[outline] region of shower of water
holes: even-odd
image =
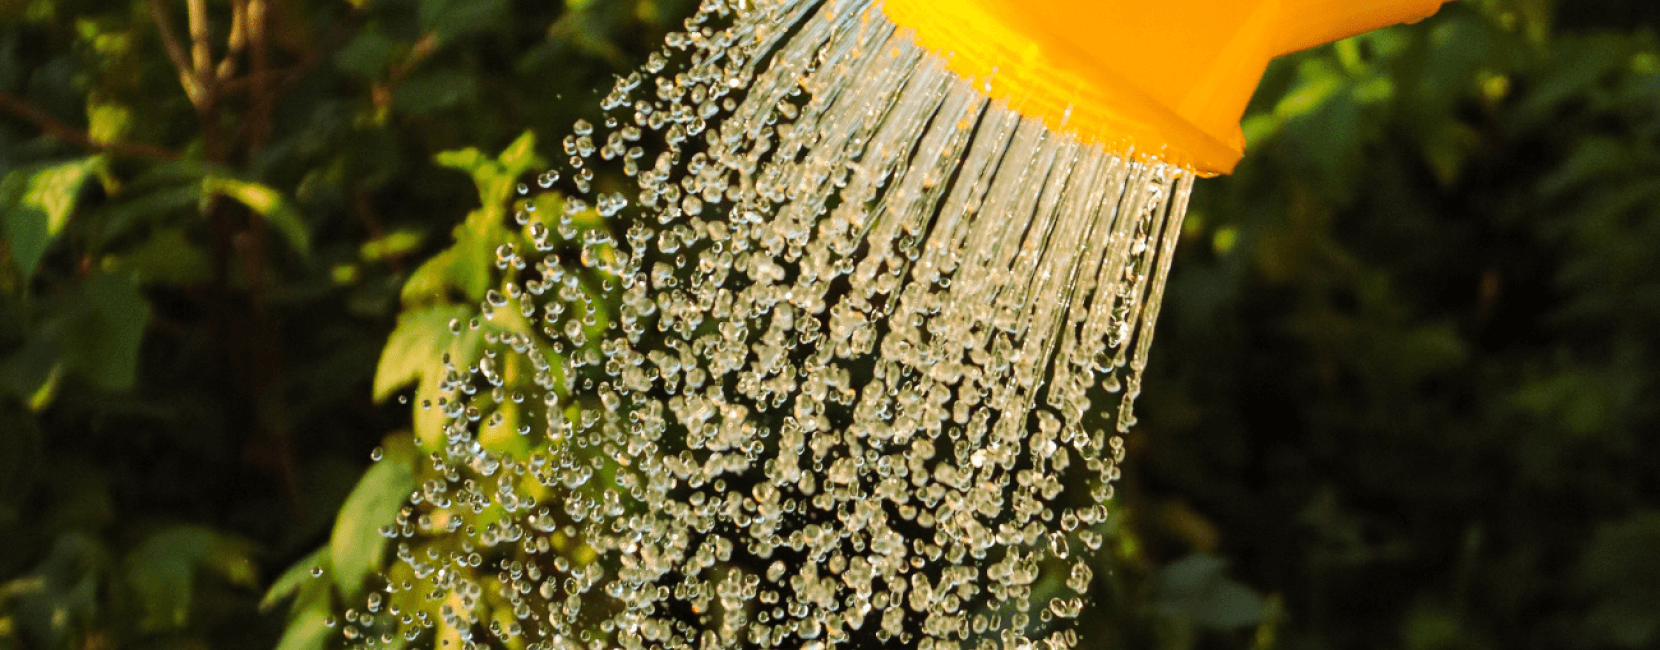
[[[621,163],[640,191],[595,195],[598,214],[628,224],[623,243],[592,230],[580,236],[581,259],[561,262],[554,252],[588,202],[569,198],[562,213],[519,211],[532,250],[499,249],[505,280],[480,307],[482,320],[519,323],[518,333],[490,334],[485,356],[446,363],[443,449],[429,457],[435,473],[387,532],[399,556],[363,613],[348,612],[345,634],[355,644],[601,648],[1072,647],[1106,516],[1167,272],[1194,175],[1180,168],[1122,157],[1056,132],[991,100],[884,19],[872,0],[706,0],[700,12],[639,74],[620,80],[603,107],[618,119],[604,134],[584,122],[565,140],[570,184],[590,196],[592,154]],[[539,441],[526,459],[491,450],[479,438],[503,426]],[[619,303],[611,328],[598,327],[582,278],[601,278]],[[421,540],[465,535],[456,551],[416,553]],[[504,379],[510,366],[536,375],[524,392]],[[664,71],[675,52],[690,53],[682,72]],[[642,146],[660,139],[662,153],[648,163]]]

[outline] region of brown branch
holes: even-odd
[[[236,74],[237,60],[247,44],[248,40],[247,12],[248,0],[232,0],[232,16],[231,31],[227,40],[227,50],[225,55],[221,60],[217,69],[217,80],[221,85]]]
[[[252,74],[259,79],[251,87],[251,104],[246,126],[246,139],[251,154],[262,149],[271,130],[276,94],[269,80],[268,6],[266,0],[239,0],[246,2],[247,8],[246,20],[251,51]]]
[[[395,85],[427,58],[437,51],[441,43],[441,39],[437,31],[429,31],[422,35],[412,46],[410,51],[404,60],[394,64],[389,74],[389,83]]]
[[[400,61],[393,63],[385,82],[371,82],[371,97],[377,109],[385,109],[390,105],[395,87],[412,71],[437,50],[441,44],[441,40],[436,31],[429,31],[422,35],[413,45],[409,53]]]
[[[280,69],[268,70],[262,73],[251,72],[225,80],[219,87],[220,95],[224,97],[246,92],[253,92],[260,84],[269,84],[279,87],[285,87],[305,73],[310,66],[303,62]]]
[[[188,14],[188,25],[191,44],[192,67],[198,78],[205,78],[212,66],[212,58],[209,40],[206,0],[187,0]]]
[[[149,6],[153,21],[156,23],[163,45],[178,74],[180,81],[192,103],[199,107],[203,105],[206,92],[195,75],[184,48],[160,0],[149,0]]]
[[[8,94],[0,91],[0,107],[38,127],[47,137],[98,152],[169,161],[178,160],[178,154],[164,149],[148,145],[115,141],[103,141],[92,138],[88,133],[74,128],[52,117],[42,110]]]

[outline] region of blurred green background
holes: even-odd
[[[1160,328],[1083,640],[1084,648],[1660,648],[1660,4],[1647,0],[1463,0],[1424,23],[1377,32],[1278,61],[1268,72],[1244,124],[1252,146],[1235,176],[1199,182]],[[393,398],[436,353],[416,334],[442,328],[453,308],[401,297],[407,283],[449,282],[466,302],[467,216],[499,223],[513,182],[529,179],[576,117],[597,118],[600,93],[638,64],[695,6],[681,0],[0,0],[0,648],[313,648],[341,643],[320,621],[352,600],[386,546],[376,531],[408,496],[410,407]],[[405,465],[373,464],[369,452],[382,445]],[[310,567],[325,565],[330,580],[307,580]]]

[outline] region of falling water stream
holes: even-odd
[[[399,556],[361,612],[349,612],[345,633],[354,645],[498,646],[544,648],[1066,648],[1078,643],[1072,623],[1084,608],[1157,312],[1194,174],[1176,167],[1109,153],[995,103],[885,19],[873,0],[706,0],[697,17],[604,99],[608,128],[580,123],[564,143],[570,163],[539,177],[543,188],[563,180],[578,191],[558,209],[518,211],[530,247],[497,250],[504,281],[489,292],[472,327],[510,319],[526,324],[519,333],[489,334],[486,355],[445,364],[442,449],[427,459],[434,473],[387,532]],[[490,449],[480,439],[500,427],[541,440],[526,459]],[[594,193],[592,168],[619,163],[639,191]],[[600,278],[616,299],[608,327],[596,320],[584,278]],[[571,221],[591,208],[625,234],[620,242]],[[465,535],[459,550],[417,552],[416,540]],[[536,376],[532,391],[507,385],[509,367]],[[580,259],[559,259],[560,241],[580,240]]]

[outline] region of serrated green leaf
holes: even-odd
[[[331,570],[336,585],[347,594],[359,593],[367,577],[379,569],[387,541],[379,532],[382,526],[391,525],[396,514],[406,501],[415,485],[413,470],[413,451],[405,437],[388,439],[386,455],[367,470],[339,511],[329,542],[329,555]]]
[[[475,334],[465,327],[460,335],[452,334],[448,324],[453,318],[465,322],[470,318],[471,310],[460,305],[443,305],[402,314],[382,353],[376,372],[373,389],[374,400],[385,400],[395,392],[419,380],[428,373],[442,372],[441,356],[455,347],[459,339]]]
[[[103,163],[102,156],[93,156],[59,164],[14,170],[0,180],[0,215],[3,219],[14,262],[24,278],[32,277],[49,244],[60,234],[67,223],[83,184]]]

